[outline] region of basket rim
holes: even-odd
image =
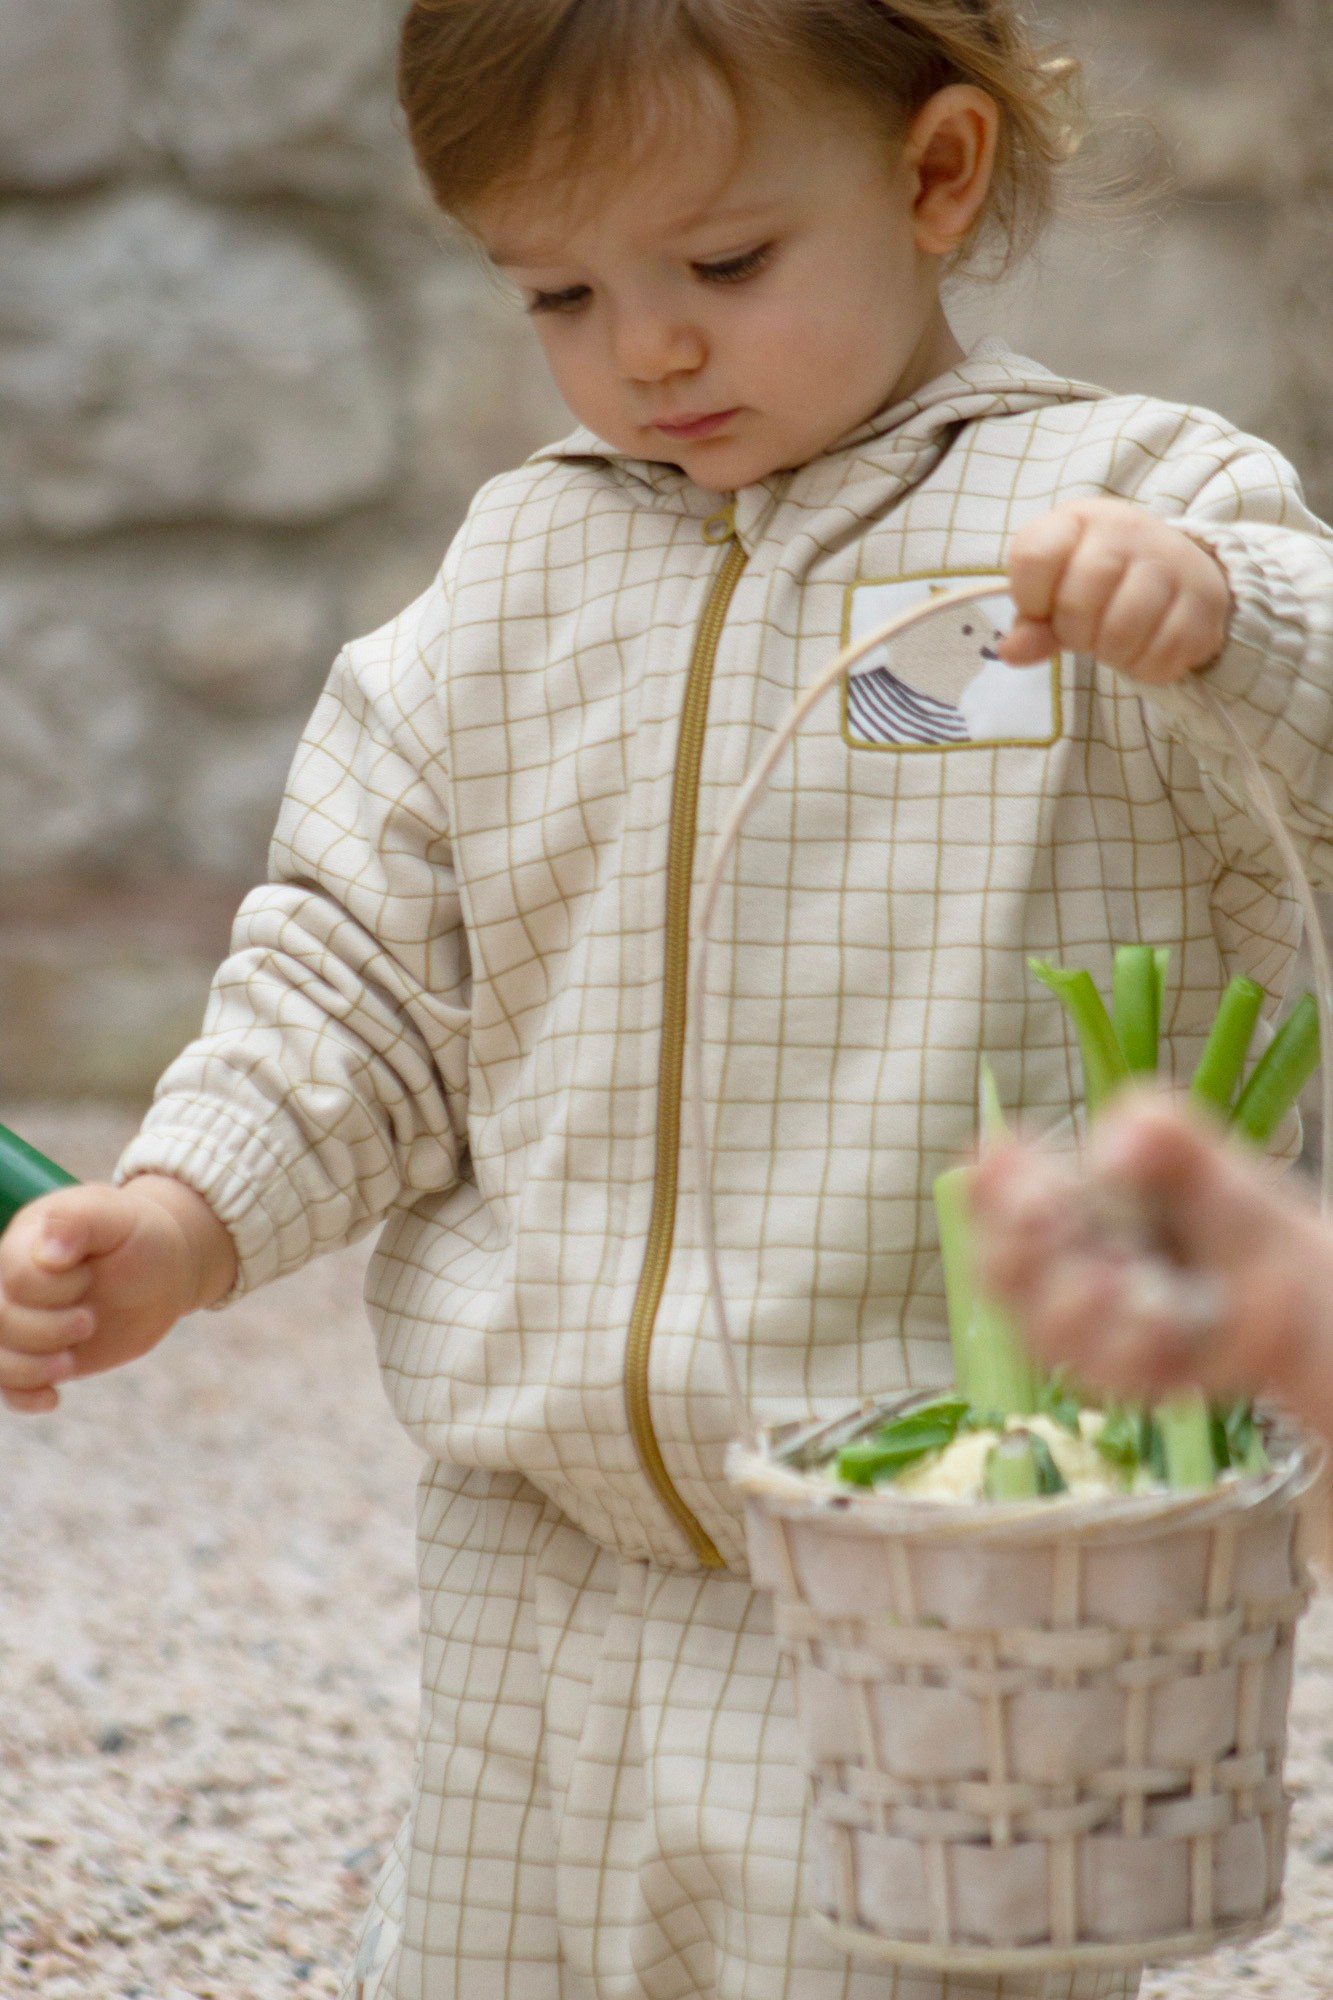
[[[1112,1494],[1092,1497],[1044,1496],[1028,1501],[954,1503],[906,1496],[889,1485],[860,1489],[838,1485],[798,1462],[817,1446],[870,1427],[888,1413],[902,1411],[945,1392],[936,1389],[901,1392],[828,1420],[761,1428],[756,1445],[733,1440],[725,1457],[728,1480],[741,1495],[779,1518],[817,1520],[831,1529],[855,1535],[892,1535],[935,1541],[1030,1542],[1126,1535],[1144,1539],[1211,1525],[1230,1516],[1256,1517],[1285,1510],[1310,1493],[1328,1473],[1330,1454],[1327,1444],[1272,1409],[1265,1409],[1270,1445],[1277,1444],[1281,1457],[1264,1476],[1229,1479],[1209,1489]]]
[[[933,1971],[992,1974],[1147,1966],[1200,1955],[1244,1943],[1273,1929],[1281,1920],[1284,1906],[1281,1894],[1257,1916],[1220,1924],[1203,1934],[1184,1933],[1117,1943],[991,1947],[941,1946],[924,1941],[892,1940],[867,1927],[843,1923],[814,1907],[809,1912],[810,1919],[834,1946],[845,1952]]]

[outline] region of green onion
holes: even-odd
[[[1062,1002],[1076,1026],[1082,1056],[1087,1112],[1094,1117],[1106,1100],[1131,1076],[1130,1067],[1114,1027],[1090,974],[1083,968],[1059,968],[1041,960],[1029,959],[1030,969]]]
[[[1043,1491],[1032,1437],[1027,1431],[1017,1430],[1001,1435],[987,1456],[984,1477],[985,1497],[992,1501],[1011,1501],[1035,1498]]]
[[[975,1257],[968,1192],[972,1168],[952,1168],[936,1178],[934,1192],[944,1268],[947,1306],[957,1394],[969,1400],[978,1417],[999,1417],[1036,1412],[1041,1376],[1011,1318],[999,1305],[978,1292],[975,1275]]]
[[[1149,1448],[1148,1427],[1145,1413],[1137,1406],[1112,1405],[1107,1408],[1104,1421],[1095,1438],[1095,1447],[1102,1456],[1127,1475],[1133,1475],[1147,1459]]]
[[[977,1414],[1002,1420],[1008,1416],[1037,1413],[1041,1374],[1027,1352],[1016,1324],[1003,1308],[980,1295],[974,1301],[967,1339],[970,1401]]]
[[[941,1173],[935,1180],[933,1191],[944,1272],[947,1311],[954,1367],[954,1387],[960,1396],[971,1397],[970,1340],[974,1299],[973,1284],[973,1256],[968,1192],[972,1169],[960,1166]]]
[[[1319,1062],[1319,1012],[1313,995],[1307,992],[1283,1021],[1275,1037],[1254,1068],[1230,1118],[1233,1128],[1257,1144],[1267,1144],[1294,1104]]]
[[[76,1184],[76,1179],[6,1127],[0,1124],[0,1231],[4,1228],[21,1207],[43,1195],[62,1187]]]
[[[1217,1414],[1221,1416],[1226,1446],[1226,1461],[1231,1467],[1248,1474],[1257,1474],[1270,1470],[1270,1462],[1259,1426],[1255,1419],[1252,1403],[1241,1401],[1228,1406]]]
[[[1081,1436],[1079,1417],[1082,1406],[1076,1394],[1070,1389],[1064,1369],[1057,1369],[1040,1385],[1038,1393],[1038,1408],[1041,1413],[1048,1415],[1071,1435]]]
[[[1153,1074],[1158,1067],[1158,1047],[1164,983],[1170,953],[1164,949],[1138,944],[1121,946],[1115,951],[1113,967],[1113,1006],[1115,1030],[1130,1072]]]
[[[1029,1435],[1030,1446],[1037,1468],[1040,1492],[1044,1494],[1052,1494],[1067,1491],[1067,1483],[1057,1464],[1047,1441],[1038,1433],[1032,1431]]]
[[[1178,1490],[1212,1487],[1218,1469],[1212,1442],[1209,1406],[1202,1392],[1189,1391],[1167,1400],[1157,1406],[1155,1417],[1163,1448],[1167,1485]]]
[[[1190,1095],[1196,1102],[1212,1106],[1225,1116],[1230,1110],[1258,1017],[1265,997],[1264,989],[1252,980],[1240,975],[1232,979],[1224,992],[1190,1084]]]
[[[1233,1459],[1233,1463],[1247,1474],[1256,1476],[1268,1472],[1271,1468],[1271,1462],[1262,1436],[1257,1426],[1252,1431],[1242,1458],[1238,1460]]]
[[[980,1113],[982,1137],[988,1143],[1002,1142],[1010,1136],[1003,1112],[993,1071],[988,1060],[983,1056],[979,1065],[980,1088]]]
[[[894,1477],[929,1454],[951,1444],[968,1409],[966,1400],[957,1396],[937,1398],[880,1427],[871,1437],[851,1442],[840,1449],[836,1463],[838,1477],[848,1482],[868,1486]]]

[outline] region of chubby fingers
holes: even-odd
[[[1114,1107],[1095,1130],[1083,1173],[1043,1157],[1039,1148],[1009,1146],[984,1159],[976,1181],[976,1210],[981,1227],[982,1281],[1013,1307],[1034,1350],[1047,1362],[1065,1364],[1080,1378],[1115,1393],[1152,1400],[1188,1384],[1218,1393],[1266,1390],[1305,1410],[1324,1426],[1333,1416],[1333,1247],[1309,1205],[1285,1189],[1277,1193],[1218,1131],[1164,1099],[1145,1094]]]
[[[1102,1380],[1099,1365],[1108,1329],[1123,1317],[1124,1259],[1099,1242],[1091,1223],[1086,1187],[1072,1166],[1044,1154],[1039,1147],[1014,1143],[986,1149],[973,1182],[973,1209],[980,1228],[980,1277],[983,1285],[1013,1308],[1034,1351],[1050,1365],[1065,1364],[1091,1379]]]
[[[1067,503],[1024,525],[1014,537],[1009,560],[1010,586],[1018,614],[1012,631],[997,650],[1010,665],[1034,664],[1059,646],[1090,653],[1141,682],[1163,685],[1215,659],[1224,645],[1231,607],[1229,584],[1217,560],[1176,527],[1125,501],[1097,498]]]
[[[11,1409],[30,1412],[54,1408],[58,1399],[54,1386],[78,1372],[77,1349],[96,1332],[95,1313],[84,1301],[91,1283],[90,1260],[123,1240],[125,1218],[107,1211],[104,1189],[82,1188],[61,1190],[19,1211],[0,1240],[0,1394]]]

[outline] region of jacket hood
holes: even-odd
[[[757,483],[764,489],[798,478],[806,500],[817,498],[823,484],[833,491],[843,486],[855,461],[861,460],[881,474],[891,472],[909,486],[936,463],[959,428],[982,419],[1024,412],[1037,407],[1104,399],[1108,390],[1055,374],[1041,364],[1013,353],[1001,337],[987,336],[957,366],[927,383],[912,395],[881,410],[829,446],[815,461]],[[697,487],[679,467],[617,450],[581,426],[566,437],[536,451],[528,463],[563,460],[604,463],[663,497],[701,495],[707,507],[716,508],[717,496]]]

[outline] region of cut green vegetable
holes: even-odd
[[[1063,968],[1032,958],[1028,963],[1035,976],[1058,996],[1073,1021],[1078,1035],[1083,1064],[1086,1104],[1089,1117],[1094,1117],[1109,1097],[1129,1079],[1131,1071],[1114,1026],[1089,972],[1082,968]]]
[[[1127,1475],[1136,1473],[1147,1459],[1149,1450],[1148,1426],[1145,1413],[1137,1406],[1110,1405],[1106,1411],[1104,1421],[1095,1438],[1096,1449],[1112,1464]]]
[[[977,1291],[968,1188],[973,1169],[960,1167],[940,1175],[934,1184],[957,1393],[968,1400],[980,1417],[1034,1413],[1037,1408],[1042,1374],[1028,1354],[1014,1321],[1000,1306]]]
[[[1264,989],[1254,981],[1240,975],[1231,980],[1219,1003],[1214,1020],[1190,1084],[1190,1095],[1195,1101],[1211,1106],[1225,1116],[1229,1113],[1241,1077],[1252,1036],[1265,996]]]
[[[59,1188],[76,1184],[76,1178],[6,1127],[0,1124],[0,1230],[6,1227],[13,1215],[27,1203]]]
[[[979,1066],[980,1092],[980,1117],[982,1137],[988,1143],[997,1143],[1006,1140],[1010,1135],[1004,1116],[994,1075],[990,1063],[983,1056]]]
[[[1158,1404],[1155,1413],[1156,1426],[1161,1436],[1167,1485],[1178,1490],[1212,1487],[1218,1468],[1213,1446],[1208,1401],[1201,1392],[1187,1392]]]
[[[1025,1431],[1019,1430],[1006,1433],[993,1446],[987,1457],[984,1477],[986,1498],[993,1501],[1010,1501],[1036,1498],[1042,1491],[1038,1465],[1031,1435]]]
[[[850,1442],[839,1450],[836,1465],[838,1476],[850,1483],[867,1486],[891,1479],[932,1452],[939,1450],[951,1443],[970,1407],[964,1397],[940,1397],[880,1427],[871,1437]]]
[[[1238,1401],[1221,1411],[1228,1463],[1237,1470],[1249,1474],[1258,1474],[1270,1470],[1270,1463],[1259,1426],[1255,1418],[1252,1403]]]
[[[1115,1031],[1130,1072],[1151,1074],[1156,1072],[1164,984],[1169,955],[1165,949],[1138,944],[1117,947],[1113,965],[1113,1010]]]
[[[1319,1062],[1319,1014],[1313,994],[1306,992],[1281,1024],[1273,1040],[1254,1068],[1230,1118],[1234,1129],[1258,1145],[1267,1144],[1294,1104]]]
[[[1038,1410],[1049,1416],[1072,1435],[1081,1436],[1079,1418],[1081,1405],[1077,1396],[1070,1388],[1063,1369],[1058,1369],[1040,1384],[1038,1392]]]
[[[1041,1384],[1040,1372],[1027,1351],[1016,1323],[1002,1307],[980,1295],[975,1296],[968,1330],[969,1394],[972,1407],[981,1416],[1002,1420],[1011,1415],[1035,1414],[1038,1409]]]
[[[954,1366],[954,1387],[960,1396],[971,1397],[970,1341],[972,1330],[973,1287],[973,1261],[970,1210],[968,1191],[972,1170],[966,1166],[946,1170],[935,1179],[933,1191],[944,1272],[947,1312]]]
[[[1061,1473],[1046,1439],[1036,1432],[1028,1433],[1030,1446],[1037,1468],[1039,1489],[1042,1494],[1053,1494],[1067,1491],[1067,1483]]]

